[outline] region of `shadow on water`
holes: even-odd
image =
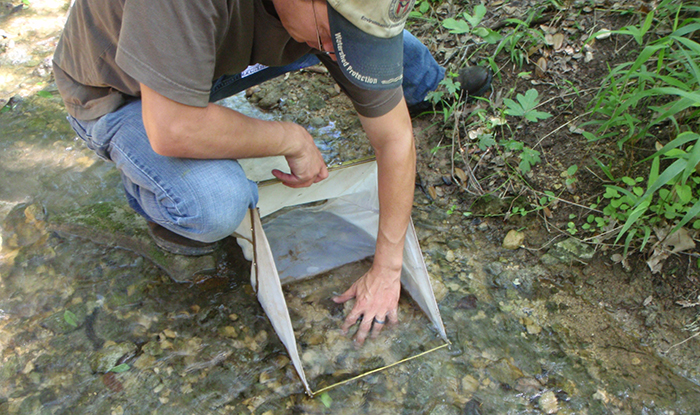
[[[314,400],[306,398],[286,352],[247,284],[247,268],[232,240],[218,253],[215,270],[188,283],[174,283],[155,259],[124,248],[140,229],[110,228],[106,221],[115,219],[117,209],[102,217],[81,223],[81,238],[55,231],[59,218],[78,217],[90,206],[124,206],[118,174],[73,138],[57,98],[31,98],[0,114],[0,197],[2,205],[3,243],[0,260],[0,414],[182,414],[241,413],[246,414],[317,413],[428,414],[692,414],[700,407],[698,385],[677,374],[681,371],[620,328],[604,309],[577,296],[575,290],[549,282],[555,268],[546,268],[523,253],[508,253],[488,241],[488,231],[463,218],[450,217],[429,205],[417,205],[414,216],[452,347],[339,387]],[[305,367],[313,383],[320,385],[397,360],[431,345],[436,339],[425,318],[410,301],[401,301],[401,325],[358,350],[337,328],[348,309],[328,301],[331,294],[341,292],[368,264],[362,262],[285,288]],[[122,241],[103,237],[124,234]]]

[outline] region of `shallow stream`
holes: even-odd
[[[128,229],[103,227],[98,210],[109,207],[109,215],[133,220],[135,229],[144,224],[121,210],[125,204],[118,175],[111,165],[96,158],[74,135],[65,121],[61,101],[55,96],[19,99],[0,115],[0,219],[3,239],[0,254],[0,414],[391,414],[697,414],[700,407],[700,377],[697,367],[681,367],[641,342],[638,333],[625,329],[611,308],[582,294],[581,287],[606,277],[580,263],[585,254],[558,244],[547,254],[503,249],[493,223],[448,214],[417,192],[413,216],[451,346],[346,384],[311,399],[306,396],[286,353],[248,284],[248,270],[233,244],[217,255],[215,270],[186,283],[175,283],[153,257],[145,254]],[[358,349],[338,328],[349,308],[333,304],[329,297],[342,291],[369,266],[362,261],[284,288],[307,376],[315,388],[392,363],[442,343],[426,318],[405,294],[400,305],[400,324]],[[69,217],[86,216],[86,207],[93,207],[94,222],[84,221],[76,237],[60,225]],[[227,103],[254,116],[257,111],[239,96]],[[334,131],[327,143],[343,135]],[[328,158],[337,157],[328,144]]]

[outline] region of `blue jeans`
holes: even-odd
[[[143,125],[140,100],[135,100],[96,120],[84,121],[68,116],[73,129],[99,157],[114,162],[121,175],[129,205],[143,217],[187,238],[204,242],[213,242],[224,238],[235,231],[249,208],[254,208],[258,200],[257,185],[246,178],[245,173],[236,160],[201,160],[161,156],[153,151]],[[404,30],[404,95],[409,106],[422,101],[428,92],[435,89],[444,75],[444,70],[434,60],[426,47]],[[288,72],[319,63],[317,56],[307,55],[291,64],[281,67],[258,68],[257,72],[220,77],[212,86],[210,101],[216,101]]]

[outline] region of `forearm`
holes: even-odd
[[[400,271],[402,265],[404,241],[410,217],[413,200],[415,177],[415,164],[416,157],[411,122],[403,102],[386,116],[387,120],[371,119],[363,119],[363,124],[375,150],[378,166],[378,177],[380,212],[378,235],[374,263],[374,267],[384,268],[391,271]]]
[[[210,103],[207,107],[201,108],[184,105],[171,100],[142,85],[143,117],[145,127],[152,146],[158,154],[174,157],[209,159],[234,159],[280,155],[288,156],[299,150],[299,144],[293,139],[297,129],[301,127],[291,123],[259,120],[221,106]]]

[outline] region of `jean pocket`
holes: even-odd
[[[109,153],[109,147],[110,137],[95,137],[92,133],[94,125],[100,120],[81,121],[69,115],[67,118],[71,126],[76,133],[86,144],[93,151],[101,158],[107,161],[111,161]]]

